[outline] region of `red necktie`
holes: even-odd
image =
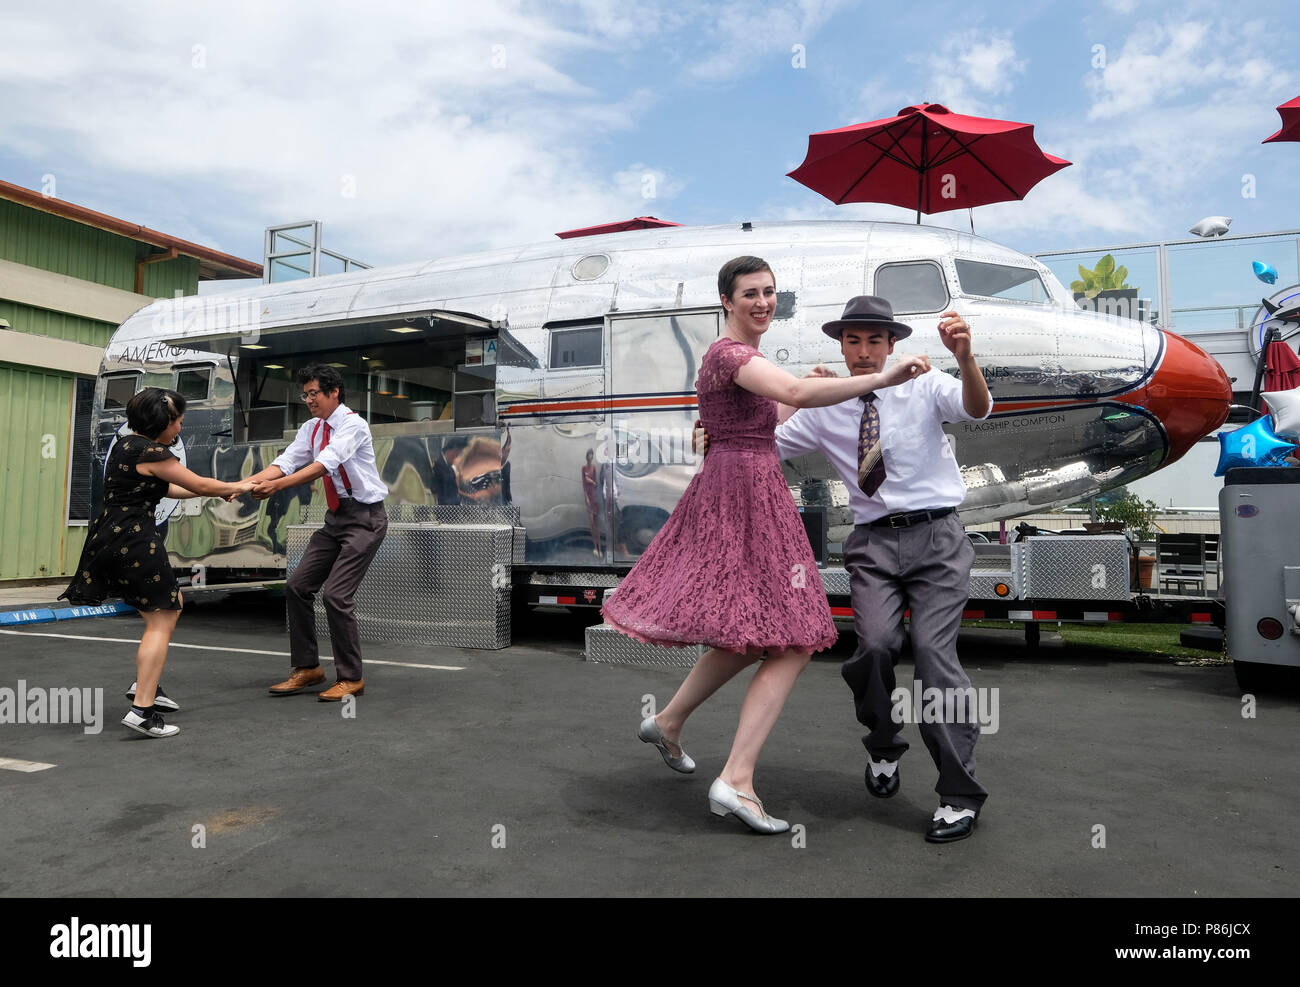
[[[336,488],[327,470],[324,476],[324,485],[328,506],[331,511],[336,511],[339,506],[339,499]],[[323,451],[328,444],[331,432],[328,422],[324,422],[324,426],[323,439],[320,448]]]

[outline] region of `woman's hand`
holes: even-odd
[[[254,485],[252,481],[247,480],[236,483],[228,483],[224,485],[228,488],[222,498],[227,502],[231,502],[236,498],[245,494],[252,492]]]
[[[903,357],[889,366],[879,375],[881,382],[877,387],[886,387],[893,386],[915,378],[932,369],[927,355],[920,355]]]

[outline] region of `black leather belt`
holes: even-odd
[[[878,527],[899,528],[911,526],[916,524],[939,519],[955,512],[955,508],[947,506],[947,508],[892,514],[868,522],[868,527]]]

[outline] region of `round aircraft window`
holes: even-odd
[[[599,277],[605,273],[608,268],[610,261],[608,256],[601,254],[594,254],[584,257],[575,263],[572,269],[572,276],[579,280],[591,280]]]

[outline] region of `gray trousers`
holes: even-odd
[[[974,551],[956,514],[898,529],[857,525],[845,543],[845,564],[849,571],[854,622],[859,642],[855,655],[842,665],[842,676],[853,691],[857,717],[870,731],[862,740],[873,760],[898,760],[909,747],[894,714],[895,667],[904,643],[903,616],[910,609],[910,632],[916,675],[922,689],[967,690],[971,684],[957,657],[956,640],[964,608],[969,596],[969,577]],[[974,747],[980,731],[973,702],[957,706],[958,722],[920,722],[921,737],[940,772],[936,789],[942,803],[978,811],[988,794],[975,778]],[[915,705],[910,697],[906,703],[909,719]],[[909,698],[915,691],[914,682],[906,682]]]
[[[354,596],[386,534],[387,518],[383,501],[368,505],[344,498],[337,511],[326,512],[323,526],[312,535],[300,562],[285,584],[292,667],[313,667],[319,664],[319,650],[315,630],[314,595],[322,590],[328,622],[337,678],[344,681],[357,681],[363,678],[360,642],[354,612]]]

